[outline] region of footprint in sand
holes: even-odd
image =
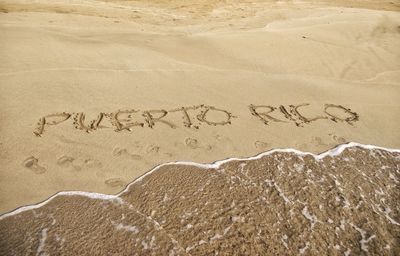
[[[33,171],[33,172],[37,174],[41,174],[45,172],[46,172],[46,168],[43,167],[39,165],[38,160],[38,159],[32,156],[30,157],[29,157],[23,161],[23,166]]]
[[[268,148],[269,144],[266,142],[260,141],[256,141],[255,140],[254,145],[257,149],[264,149]]]
[[[109,178],[111,179],[107,179],[104,183],[109,186],[112,187],[124,187],[125,185],[125,183],[119,178]]]
[[[154,154],[159,152],[160,148],[160,147],[155,145],[151,145],[147,147],[146,152],[150,154]]]
[[[85,159],[84,162],[87,167],[92,168],[98,168],[102,167],[102,163],[100,161],[92,159]]]
[[[114,147],[113,154],[115,156],[121,156],[125,155],[132,159],[133,160],[141,160],[142,158],[142,156],[137,154],[133,154],[129,153],[127,149],[123,148],[116,147],[115,149]]]
[[[112,154],[113,152],[113,156],[120,156],[127,153],[127,150],[126,149],[122,149],[117,147],[115,149],[114,147]]]
[[[75,159],[71,157],[67,156],[63,156],[61,157],[57,160],[57,164],[63,167],[67,167],[72,165],[72,163]]]
[[[338,136],[334,134],[329,134],[335,142],[336,142],[341,144],[346,143],[346,139],[342,137]]]
[[[189,147],[190,148],[195,149],[199,147],[199,143],[197,139],[191,138],[189,137],[184,140],[185,145]]]
[[[57,164],[62,167],[66,168],[67,167],[71,167],[76,171],[80,171],[82,169],[81,166],[77,165],[74,164],[75,158],[69,156],[63,155],[65,156],[61,156],[57,161]]]

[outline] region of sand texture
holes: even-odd
[[[141,179],[131,184],[126,191],[118,196],[73,193],[56,195],[41,206],[34,206],[0,217],[0,255],[133,255],[213,255],[400,255],[400,188],[400,151],[391,151],[348,145],[339,151],[318,156],[290,151],[274,151],[248,160],[231,160],[212,165],[180,164],[163,165]]]
[[[400,149],[399,117],[400,113],[400,26],[399,1],[169,1],[132,1],[0,0],[0,214],[24,205],[40,202],[59,191],[74,190],[112,194],[120,192],[128,183],[159,164],[174,161],[190,161],[204,163],[232,157],[246,157],[275,148],[291,148],[318,153],[343,143],[351,141]]]

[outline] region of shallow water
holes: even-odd
[[[53,255],[129,255],[133,253],[144,255],[204,255],[220,253],[230,255],[300,254],[313,255],[330,254],[353,255],[365,254],[380,255],[397,255],[400,251],[399,240],[400,228],[399,209],[400,151],[348,143],[318,156],[293,150],[274,150],[249,159],[230,159],[207,165],[188,163],[174,163],[161,165],[133,183],[123,192],[117,196],[80,192],[62,192],[40,205],[26,207],[0,217],[0,255],[48,254]]]

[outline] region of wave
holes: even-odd
[[[292,254],[358,253],[381,254],[396,254],[400,249],[397,238],[400,234],[399,212],[400,150],[353,143],[340,145],[318,155],[293,149],[274,149],[249,158],[231,158],[208,164],[188,162],[173,162],[159,165],[131,183],[117,195],[110,195],[77,191],[62,191],[38,204],[21,207],[0,217],[0,255],[22,254],[35,250],[37,254],[57,252],[79,255],[108,254],[128,255],[133,253],[144,254],[206,255],[211,253]]]

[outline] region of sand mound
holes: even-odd
[[[335,255],[398,255],[400,251],[400,223],[399,209],[400,151],[392,151],[366,146],[350,144],[317,156],[289,150],[283,151],[276,150],[247,160],[229,160],[210,165],[199,165],[187,163],[163,165],[134,183],[118,196],[110,196],[77,192],[65,192],[55,196],[41,205],[24,208],[0,217],[0,255],[48,254],[75,255],[130,255],[134,252],[141,255],[208,255],[213,254],[236,255],[274,255],[295,254],[318,255],[324,254]]]

